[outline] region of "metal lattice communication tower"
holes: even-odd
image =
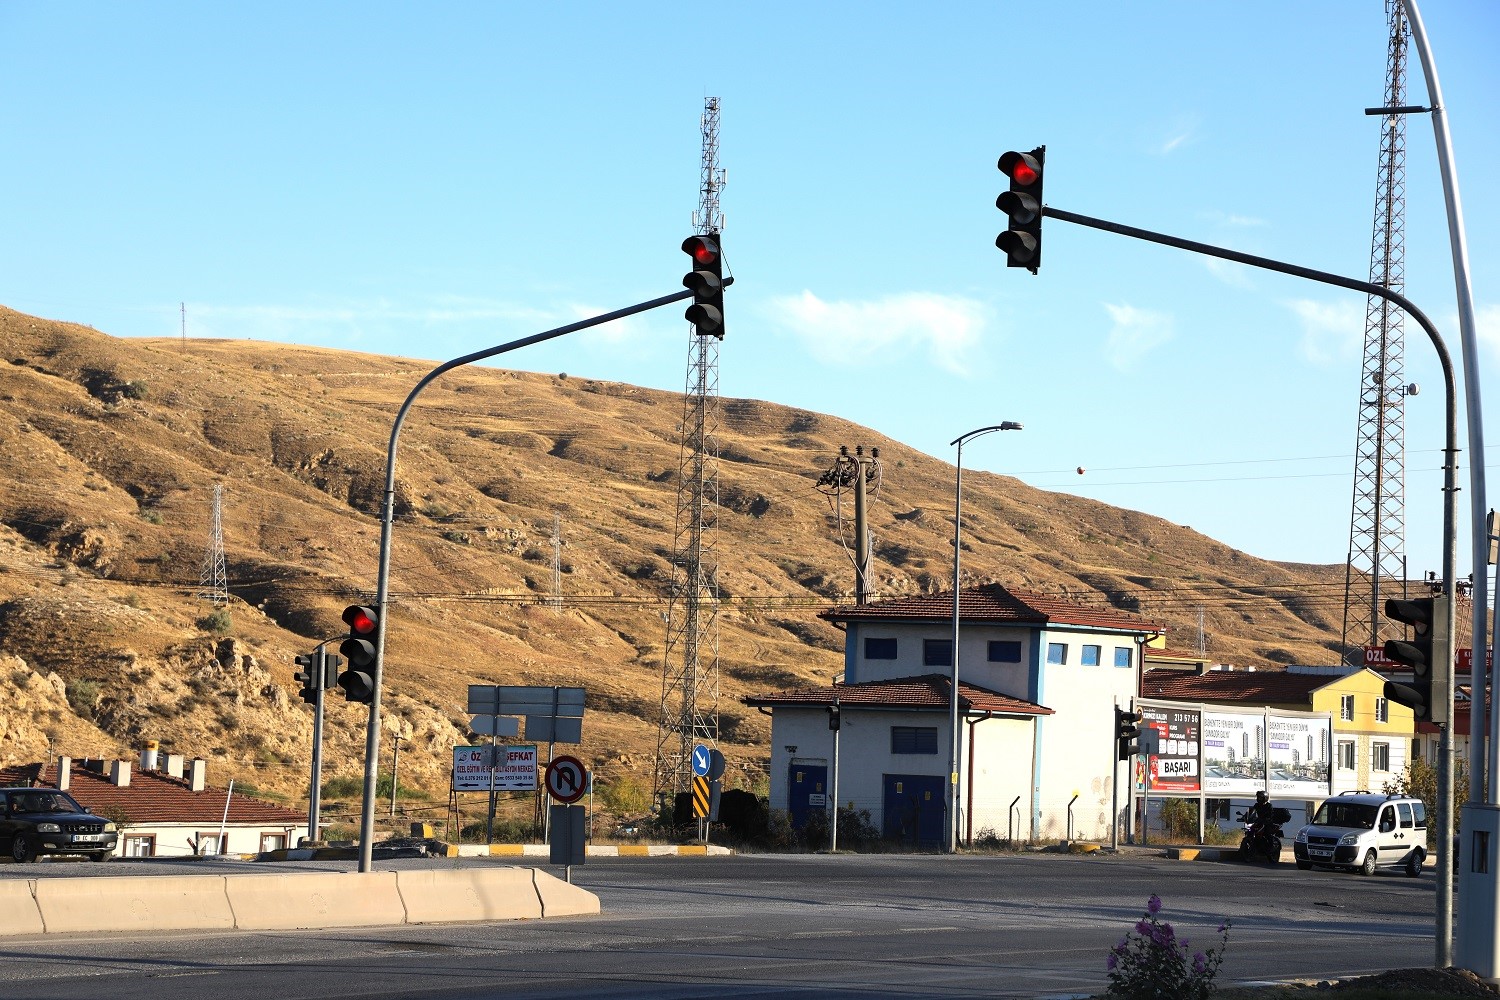
[[[719,595],[717,581],[719,426],[719,337],[697,335],[690,330],[690,347],[683,412],[674,539],[673,576],[668,602],[657,749],[653,793],[658,803],[688,789],[691,776],[691,754],[694,743],[716,744],[718,735],[719,670]],[[702,150],[699,206],[692,219],[698,235],[719,235],[724,223],[718,199],[726,177],[719,165],[719,100],[709,96],[701,120]]]
[[[563,606],[561,574],[561,515],[555,512],[551,539],[552,553],[551,565],[552,577],[552,590],[551,603],[554,610],[560,613]]]
[[[1367,306],[1342,642],[1346,664],[1364,665],[1363,645],[1380,645],[1383,597],[1405,596],[1405,398],[1410,391],[1404,376],[1404,313],[1387,299],[1371,295]],[[1369,281],[1400,293],[1404,290],[1405,115],[1393,112],[1383,116]],[[1391,30],[1383,107],[1394,109],[1405,105],[1409,27],[1402,0],[1387,0],[1387,14]]]
[[[198,597],[210,601],[216,606],[223,606],[228,604],[227,580],[222,525],[222,484],[216,484],[214,488],[210,535],[201,567]]]

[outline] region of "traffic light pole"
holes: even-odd
[[[694,291],[684,290],[463,356],[441,364],[422,378],[405,399],[394,421],[388,448],[386,479],[383,503],[376,604],[378,615],[373,676],[373,693],[370,703],[365,754],[365,768],[360,833],[359,872],[365,873],[371,870],[380,745],[380,714],[389,592],[389,568],[395,492],[395,470],[399,435],[407,415],[417,396],[436,378],[453,369],[687,299],[694,297]],[[722,280],[725,287],[733,283],[733,277]]]
[[[1440,361],[1445,387],[1445,421],[1443,531],[1443,592],[1447,597],[1447,635],[1454,635],[1456,536],[1456,482],[1457,428],[1455,378],[1451,357],[1433,322],[1404,296],[1381,285],[1061,210],[1043,206],[1042,216],[1126,236],[1378,296],[1392,302],[1414,319],[1428,335]],[[1455,826],[1453,808],[1454,759],[1452,741],[1453,694],[1453,663],[1451,658],[1438,666],[1446,676],[1446,696],[1433,709],[1434,721],[1439,721],[1440,733],[1436,812],[1438,816],[1436,923],[1436,967],[1445,968],[1452,964],[1453,885]],[[1483,455],[1476,455],[1473,462],[1482,463]]]

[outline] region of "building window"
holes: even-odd
[[[1086,666],[1098,666],[1101,661],[1101,655],[1102,647],[1098,645],[1084,644],[1081,649],[1081,653],[1080,664]]]
[[[1390,770],[1390,744],[1381,742],[1372,743],[1372,770],[1386,772]]]
[[[1128,647],[1117,647],[1114,648],[1114,666],[1128,668],[1133,665],[1133,650]]]
[[[1385,723],[1389,721],[1388,701],[1384,698],[1376,698],[1375,705],[1375,718],[1377,722]]]
[[[139,857],[148,858],[156,856],[154,835],[125,835],[124,840],[122,857]]]
[[[923,727],[891,726],[891,754],[937,754],[937,727]]]
[[[1411,740],[1410,760],[1418,760],[1422,759],[1422,740],[1419,736]]]
[[[951,666],[953,661],[952,655],[953,647],[951,639],[925,639],[923,646],[923,666]]]
[[[1012,640],[993,640],[988,642],[988,662],[1017,663],[1021,662],[1021,642]]]
[[[260,839],[260,852],[268,852],[282,849],[287,847],[288,835],[284,832],[262,832]]]
[[[897,639],[893,637],[876,638],[867,636],[864,641],[864,655],[867,660],[895,660],[897,656]]]
[[[1345,770],[1353,770],[1355,766],[1355,745],[1353,741],[1339,741],[1337,745],[1338,755],[1338,768]]]
[[[1350,694],[1341,696],[1340,719],[1344,721],[1353,721],[1354,717],[1354,695]]]
[[[199,856],[216,855],[221,854],[218,832],[199,832],[194,840],[194,852]]]
[[[1063,643],[1048,643],[1047,664],[1066,664],[1067,660],[1067,646]]]

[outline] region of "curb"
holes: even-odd
[[[587,857],[685,857],[726,856],[735,853],[729,849],[715,845],[592,845],[587,847],[585,853]],[[503,857],[535,857],[546,858],[550,856],[550,847],[545,844],[480,844],[476,845],[450,845],[451,856],[472,857],[494,856]]]

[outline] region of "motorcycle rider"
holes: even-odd
[[[1266,792],[1262,790],[1257,792],[1255,804],[1246,811],[1245,820],[1247,824],[1265,825],[1272,824],[1274,808]]]

